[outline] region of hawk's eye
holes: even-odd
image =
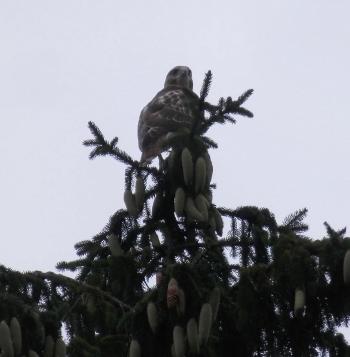
[[[189,76],[192,76],[192,72],[189,68],[188,72]]]

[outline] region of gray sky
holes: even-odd
[[[245,105],[256,114],[254,119],[239,118],[238,125],[213,129],[210,133],[220,146],[212,155],[214,166],[214,181],[219,185],[214,200],[219,206],[236,207],[244,204],[270,208],[280,223],[287,214],[304,207],[309,208],[310,237],[320,238],[326,233],[322,223],[326,220],[337,229],[350,225],[350,174],[349,161],[350,127],[349,120],[350,6],[349,1],[261,0],[251,1],[96,1],[0,0],[0,142],[1,162],[0,171],[1,263],[18,270],[52,270],[58,261],[76,258],[73,246],[76,242],[90,238],[101,230],[112,213],[123,206],[124,165],[109,158],[88,161],[89,150],[80,143],[90,137],[86,122],[94,121],[108,138],[119,135],[119,146],[139,159],[136,130],[139,112],[163,85],[166,73],[175,65],[187,65],[192,68],[195,90],[200,90],[205,71],[213,70],[214,79],[209,99],[215,103],[220,96],[237,96],[249,88],[255,88],[255,94]]]

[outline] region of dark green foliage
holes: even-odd
[[[220,292],[220,301],[217,317],[212,323],[208,344],[201,346],[199,356],[221,357],[242,356],[350,356],[349,348],[342,335],[337,333],[337,327],[348,322],[350,314],[350,288],[343,282],[343,261],[346,251],[350,249],[350,239],[345,237],[345,229],[336,231],[326,223],[327,237],[320,240],[312,240],[305,235],[308,227],[304,222],[307,210],[300,210],[288,216],[280,226],[269,209],[250,206],[233,209],[218,207],[212,199],[215,186],[207,177],[204,187],[195,188],[196,172],[191,183],[184,179],[181,155],[184,148],[189,150],[194,163],[200,157],[209,160],[208,150],[218,145],[204,135],[213,124],[235,123],[234,115],[253,116],[242,105],[253,92],[248,90],[236,100],[220,98],[218,106],[205,102],[213,76],[210,71],[206,75],[200,95],[201,115],[194,124],[191,132],[182,131],[173,135],[165,145],[170,154],[160,160],[159,167],[141,164],[117,147],[118,139],[107,141],[94,123],[88,123],[94,139],[85,141],[84,145],[92,147],[90,158],[109,155],[127,165],[125,172],[125,189],[134,192],[137,177],[141,179],[146,188],[142,207],[132,217],[125,208],[117,210],[102,231],[90,240],[80,242],[74,245],[79,259],[68,262],[61,262],[56,266],[60,270],[68,270],[77,274],[75,279],[49,272],[18,273],[0,266],[0,318],[9,324],[11,317],[16,316],[21,324],[23,336],[23,354],[31,349],[42,355],[45,336],[60,337],[63,322],[69,339],[68,356],[127,357],[131,339],[137,340],[141,347],[142,357],[170,357],[174,326],[186,327],[188,321],[195,317],[197,324],[202,305],[211,301],[213,290]],[[174,195],[179,186],[186,193],[185,212],[178,217],[174,212]],[[155,333],[151,331],[147,315],[147,306],[150,301],[156,305],[158,323]],[[295,310],[295,290],[301,291],[305,297],[305,305]],[[167,289],[170,279],[177,281],[177,288]],[[156,233],[160,240],[160,245],[149,238]],[[200,193],[204,198],[205,208],[198,203]]]

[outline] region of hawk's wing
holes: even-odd
[[[194,119],[198,114],[198,96],[193,92],[185,88],[169,86],[158,93],[154,98],[141,112],[138,127],[138,132],[139,146],[144,158],[154,157],[161,152],[161,140],[167,133],[178,130],[182,128],[192,128]]]

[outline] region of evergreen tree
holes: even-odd
[[[105,229],[90,240],[79,242],[75,246],[79,258],[75,261],[58,263],[58,269],[77,272],[76,280],[56,273],[33,272],[21,273],[0,266],[0,338],[1,356],[85,356],[174,357],[189,356],[350,356],[350,348],[336,328],[348,322],[350,314],[350,239],[345,237],[345,229],[336,232],[326,222],[327,238],[312,240],[304,235],[308,227],[303,221],[307,213],[306,209],[294,212],[280,226],[267,208],[243,207],[232,209],[217,206],[214,194],[216,185],[211,182],[213,167],[208,150],[217,148],[217,144],[205,135],[213,124],[235,123],[234,115],[253,116],[243,105],[253,91],[248,91],[236,100],[221,98],[217,106],[206,102],[212,75],[208,71],[200,95],[201,114],[190,132],[185,130],[169,134],[163,144],[168,153],[164,159],[159,157],[159,167],[143,165],[118,148],[118,138],[108,142],[94,123],[88,123],[94,138],[83,143],[92,148],[90,158],[109,155],[126,164],[124,198],[126,209],[120,209],[112,215]],[[68,338],[67,349],[62,340],[61,327],[66,327]]]

